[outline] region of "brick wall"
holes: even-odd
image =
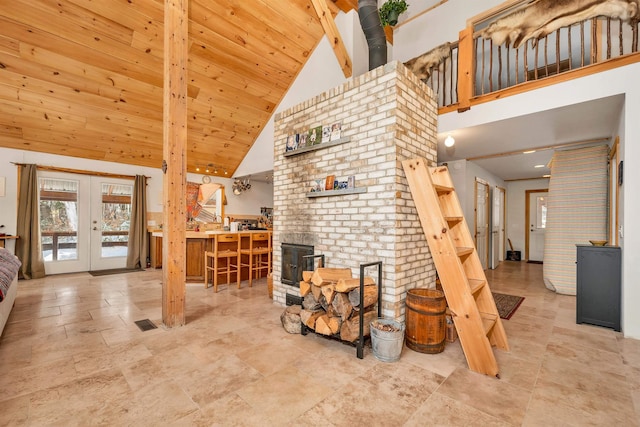
[[[430,89],[400,63],[391,62],[276,115],[275,123],[273,296],[276,304],[285,305],[286,293],[299,295],[298,288],[281,284],[281,242],[314,245],[316,254],[325,254],[328,267],[351,267],[354,277],[359,274],[359,264],[383,261],[383,317],[404,320],[404,302],[407,289],[434,287],[435,271],[401,164],[401,160],[421,156],[436,164],[437,108]],[[318,125],[328,125],[342,121],[342,137],[351,139],[343,144],[289,157],[284,156],[287,135],[305,132]],[[328,175],[334,175],[341,181],[354,174],[356,180],[356,188],[367,188],[365,193],[313,198],[306,197],[315,179],[323,179]],[[376,276],[373,268],[368,275]]]

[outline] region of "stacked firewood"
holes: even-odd
[[[339,336],[342,341],[355,342],[359,335],[359,311],[364,309],[364,336],[370,335],[370,324],[377,316],[376,306],[378,295],[377,285],[372,277],[364,277],[363,307],[360,307],[360,278],[353,278],[349,268],[318,268],[314,271],[303,271],[303,279],[300,283],[300,295],[304,297],[300,314],[301,322],[309,328],[320,334],[332,336]]]

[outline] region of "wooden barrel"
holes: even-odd
[[[444,350],[446,331],[445,315],[446,307],[446,300],[442,291],[434,289],[419,289],[415,288],[408,291],[406,299],[406,326],[405,333],[406,343],[408,347],[417,352],[433,354],[442,352]]]

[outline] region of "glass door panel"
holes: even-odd
[[[128,248],[128,238],[131,215],[131,203],[133,188],[132,181],[127,180],[99,177],[92,177],[92,218],[91,222],[92,238],[92,245],[91,270],[99,270],[125,267]]]
[[[41,173],[38,180],[39,184],[39,202],[41,242],[46,274],[55,274],[79,271],[86,271],[89,264],[89,258],[86,252],[88,245],[88,234],[83,232],[83,223],[88,222],[84,210],[82,199],[88,195],[88,182],[70,174],[48,173]]]

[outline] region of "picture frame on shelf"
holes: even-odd
[[[292,134],[287,137],[286,146],[286,152],[292,151],[298,148],[298,134]]]
[[[307,146],[311,146],[316,145],[321,143],[322,139],[322,126],[318,126],[309,130],[308,135],[307,142]]]
[[[347,188],[349,189],[351,189],[355,188],[355,176],[349,176],[347,182]]]
[[[325,186],[325,190],[329,191],[334,189],[335,181],[335,175],[328,175],[326,178]]]
[[[308,135],[307,133],[300,133],[298,137],[298,148],[303,148],[307,147],[307,143]]]
[[[322,127],[322,137],[321,142],[324,143],[329,142],[331,139],[331,126],[327,125],[326,125]]]
[[[341,122],[336,122],[331,125],[331,129],[330,140],[332,141],[337,140],[341,138]]]

